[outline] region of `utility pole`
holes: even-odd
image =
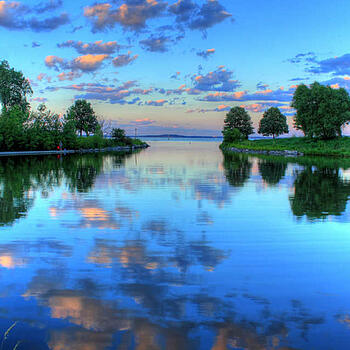
[[[136,140],[137,132],[137,128],[135,128],[135,138]]]

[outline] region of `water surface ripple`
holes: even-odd
[[[85,350],[111,349],[161,350],[288,349],[346,349],[350,341],[350,204],[350,161],[300,158],[257,157],[238,154],[222,154],[216,142],[151,142],[151,148],[134,154],[93,154],[50,157],[0,158],[0,333],[4,332],[17,322],[4,339],[1,350],[12,349],[19,342],[18,349]]]

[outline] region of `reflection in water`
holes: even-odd
[[[308,165],[304,170],[297,174],[297,177],[294,184],[295,188],[294,195],[290,196],[291,207],[293,214],[299,217],[306,215],[308,219],[314,219],[325,218],[329,215],[333,215],[340,216],[345,212],[347,203],[350,196],[350,180],[345,180],[341,177],[339,168],[330,168],[324,167],[315,169]]]
[[[153,143],[151,149],[135,154],[96,154],[58,158],[1,159],[1,197],[7,199],[13,214],[2,216],[0,251],[0,332],[4,332],[15,321],[19,321],[3,349],[12,349],[18,340],[24,340],[19,349],[88,350],[107,349],[136,350],[213,350],[236,349],[258,350],[317,349],[345,348],[349,341],[348,314],[349,276],[338,267],[350,264],[350,243],[345,233],[348,226],[347,205],[349,185],[344,176],[344,166],[321,166],[313,161],[221,154],[215,143],[164,143]],[[313,222],[293,219],[291,213],[311,219],[322,218]],[[332,221],[334,215],[342,220]]]
[[[287,168],[287,164],[283,162],[279,162],[266,160],[263,160],[258,162],[259,171],[263,180],[268,184],[271,185],[277,185],[285,175],[286,170]]]
[[[45,196],[55,188],[65,182],[70,191],[87,192],[92,188],[97,177],[103,169],[103,165],[104,155],[98,153],[94,154],[86,154],[82,156],[73,155],[65,157],[43,157],[11,158],[4,157],[0,158],[0,225],[7,225],[12,223],[17,219],[24,217],[32,206],[34,201],[34,193],[37,189],[41,189],[41,196]],[[117,153],[110,156],[115,164],[122,165],[126,158],[132,155],[129,153]]]
[[[238,153],[224,153],[224,160],[223,164],[225,171],[225,175],[229,184],[235,187],[239,187],[243,186],[245,182],[249,179],[251,172],[252,164],[250,160],[246,155]]]

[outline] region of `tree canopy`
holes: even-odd
[[[342,88],[338,89],[334,89],[329,86],[325,86],[315,82],[309,87],[303,84],[298,86],[294,94],[291,106],[296,109],[297,112],[294,120],[296,129],[302,130],[307,137],[315,137],[323,139],[331,139],[342,135],[341,129],[345,124],[350,122],[350,97],[346,90]]]
[[[26,99],[27,95],[31,95],[33,92],[31,88],[29,80],[25,78],[22,72],[14,70],[14,68],[11,68],[6,60],[0,61],[0,98],[4,111],[8,111],[10,109],[15,106],[20,106],[23,111],[27,111],[29,104]]]
[[[228,132],[233,131],[233,129],[236,129],[247,139],[249,135],[253,133],[254,131],[251,119],[249,115],[245,109],[241,107],[233,107],[226,115],[226,117],[224,121],[224,127],[223,134],[225,138],[225,133]]]
[[[279,109],[275,107],[272,107],[265,111],[261,120],[260,120],[258,133],[263,135],[268,136],[272,135],[273,137],[278,136],[284,133],[288,133],[289,129],[287,123],[286,117],[281,113]]]
[[[76,129],[80,132],[80,135],[82,135],[82,132],[85,132],[87,136],[91,133],[95,133],[98,125],[98,121],[94,111],[90,103],[82,99],[83,100],[78,100],[68,109],[67,114],[68,119],[74,120]]]

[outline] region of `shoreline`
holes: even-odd
[[[143,145],[125,146],[108,147],[99,149],[99,148],[84,149],[76,150],[62,150],[40,151],[16,151],[4,152],[0,152],[0,157],[12,156],[35,155],[59,155],[72,154],[95,153],[99,152],[122,151],[131,151],[137,149],[145,149],[151,146],[147,144]]]
[[[257,150],[245,148],[228,147],[226,148],[222,147],[224,148],[220,148],[224,151],[229,151],[239,153],[258,154],[271,155],[280,156],[293,157],[297,157],[304,156],[304,153],[298,151],[292,150]]]
[[[268,139],[252,140],[242,140],[234,142],[225,142],[221,143],[220,148],[224,151],[229,151],[243,153],[290,156],[294,157],[299,156],[313,156],[349,158],[350,156],[350,137],[344,137],[327,140],[313,139],[303,137],[301,138],[293,137],[291,138]]]

